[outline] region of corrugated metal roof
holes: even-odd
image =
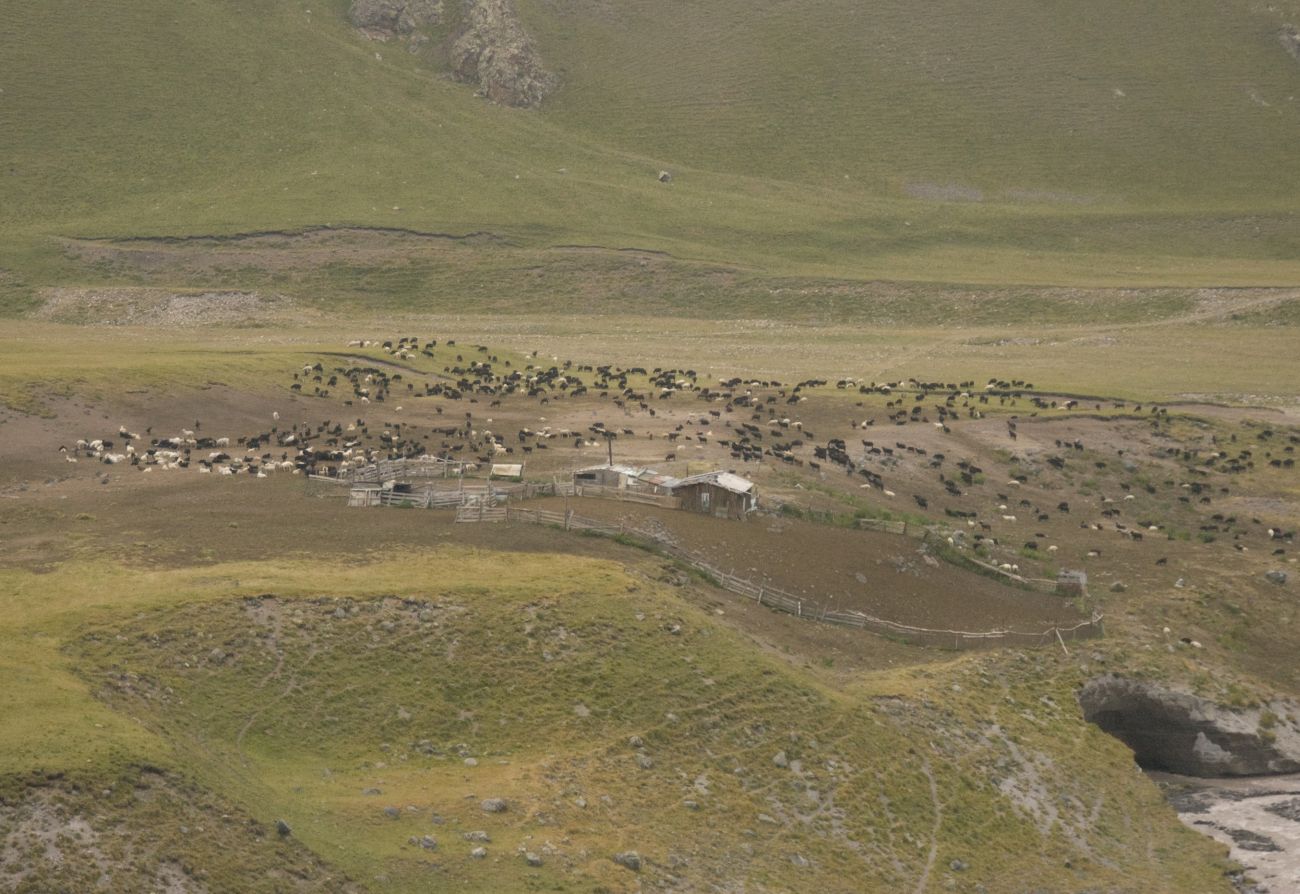
[[[658,487],[673,489],[680,485],[680,479],[670,475],[647,469],[641,475],[637,476],[639,480],[643,481]]]
[[[754,483],[742,477],[729,472],[721,471],[716,471],[687,477],[678,482],[679,486],[689,486],[701,483],[711,483],[729,491],[742,494],[750,492],[754,487]]]
[[[609,465],[608,463],[575,470],[579,473],[603,471],[610,471],[625,475],[632,477],[636,477],[649,470],[620,464]]]

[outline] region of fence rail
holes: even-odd
[[[590,497],[637,503],[671,509],[680,509],[681,499],[675,496],[646,493],[621,488],[596,485],[581,484],[573,487],[573,495],[583,497]]]
[[[574,514],[543,510],[508,507],[502,510],[509,521],[553,525],[569,530],[581,530],[609,536],[630,535],[649,541],[660,550],[713,580],[718,586],[770,608],[803,618],[836,625],[863,629],[909,643],[956,649],[992,648],[1010,645],[1043,646],[1104,636],[1104,616],[1096,612],[1090,618],[1069,626],[1055,625],[1039,631],[1019,631],[1007,629],[971,631],[925,628],[908,625],[856,611],[832,611],[813,600],[805,599],[775,587],[760,584],[720,570],[700,557],[652,532],[628,525],[613,525]]]
[[[495,506],[480,502],[480,503],[463,504],[457,508],[455,522],[505,522],[508,518],[508,508],[504,506]]]
[[[374,483],[397,479],[442,479],[458,473],[465,464],[457,461],[450,462],[433,459],[398,459],[394,460],[381,460],[375,463],[355,468],[339,477],[352,483]]]
[[[511,500],[523,500],[537,497],[557,495],[557,485],[550,483],[525,483],[502,485],[489,482],[471,484],[462,482],[460,486],[453,488],[442,488],[430,485],[418,490],[405,490],[387,489],[378,484],[353,484],[349,494],[349,507],[406,506],[421,508],[453,508],[467,501],[487,501],[498,504]]]

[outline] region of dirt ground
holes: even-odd
[[[265,479],[102,465],[89,456],[68,464],[57,450],[82,438],[115,437],[119,426],[158,437],[201,426],[201,435],[231,437],[332,422],[367,424],[366,446],[379,449],[381,432],[395,430],[436,451],[449,424],[478,430],[479,444],[461,441],[465,456],[483,453],[482,429],[499,433],[532,480],[566,479],[573,469],[605,461],[607,447],[591,429],[599,422],[618,433],[614,459],[678,474],[723,467],[755,480],[765,507],[828,513],[907,516],[966,537],[992,561],[1017,563],[1027,576],[1052,578],[1060,567],[1088,573],[1092,608],[1131,628],[1150,647],[1165,626],[1179,639],[1215,641],[1276,674],[1286,639],[1255,617],[1291,618],[1286,589],[1264,582],[1264,571],[1295,565],[1294,546],[1267,533],[1296,528],[1296,471],[1268,464],[1294,455],[1297,430],[1272,410],[1189,405],[1176,408],[1173,421],[1155,425],[1150,408],[1097,398],[1070,409],[1037,406],[1028,398],[981,401],[978,386],[954,402],[958,418],[937,423],[944,392],[865,394],[830,383],[791,394],[793,382],[746,385],[760,406],[733,408],[688,392],[618,406],[616,388],[576,398],[553,390],[549,402],[525,395],[413,398],[403,382],[386,403],[365,405],[293,392],[295,365],[287,359],[285,369],[256,388],[231,388],[214,367],[208,385],[193,388],[127,387],[100,402],[51,397],[40,417],[0,408],[0,563],[39,569],[95,549],[138,563],[186,564],[285,555],[360,556],[381,548],[456,543],[484,548],[630,555],[619,546],[537,530],[451,524],[447,513],[347,510],[340,501],[307,499],[300,479],[279,472]],[[1072,604],[948,566],[931,566],[915,541],[768,514],[742,524],[619,504],[593,503],[583,514],[654,523],[722,569],[829,604],[924,627],[1039,629],[1080,618]],[[471,346],[438,346],[438,360],[364,358],[340,341],[338,348],[315,352],[325,366],[369,363],[403,371],[414,383],[439,380],[456,355],[483,356]],[[759,449],[788,449],[785,461],[766,451],[759,461],[741,462],[724,444],[745,423],[760,429]],[[841,437],[859,474],[815,458],[814,447]],[[1204,468],[1203,458],[1215,452],[1252,457],[1240,472]],[[526,454],[517,431],[568,430]],[[1226,632],[1208,607],[1224,599],[1241,623]],[[879,476],[882,485],[864,482],[861,469]]]
[[[568,504],[578,514],[658,531],[719,569],[762,584],[773,586],[834,610],[856,610],[914,626],[971,630],[1011,629],[1037,632],[1056,624],[1074,623],[1082,618],[1071,603],[1059,597],[1011,587],[934,559],[928,562],[920,541],[902,536],[819,525],[797,519],[759,514],[743,522],[654,507],[592,499],[571,499]],[[566,501],[552,497],[535,503],[543,508],[560,509]]]
[[[759,647],[797,662],[832,663],[839,670],[898,666],[935,660],[935,651],[901,645],[864,632],[805,621],[755,605],[736,595],[707,585],[683,573],[673,562],[612,541],[533,525],[455,524],[450,510],[347,509],[342,499],[306,497],[301,479],[286,476],[275,480],[184,475],[134,476],[92,485],[78,478],[34,484],[0,497],[0,565],[41,572],[78,557],[109,556],[141,568],[215,565],[220,562],[312,556],[327,560],[375,561],[388,551],[446,545],[521,553],[565,553],[621,563],[634,575],[676,587],[683,599],[721,615]]]

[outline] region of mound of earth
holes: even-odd
[[[287,833],[264,826],[231,803],[173,775],[153,768],[131,767],[109,780],[73,781],[55,773],[54,779],[38,774],[28,779],[0,781],[0,889],[11,891],[61,891],[168,892],[172,894],[197,894],[215,890],[255,892],[350,892],[359,890],[339,872],[329,867]]]

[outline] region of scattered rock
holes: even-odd
[[[543,860],[541,856],[533,852],[528,852],[524,854],[525,861],[529,866],[538,867],[543,866]]]
[[[1119,593],[1127,592],[1127,587],[1122,581],[1114,581],[1109,588],[1110,592]]]
[[[783,750],[778,752],[771,760],[776,767],[784,769],[789,767],[789,761],[786,752]]]
[[[635,872],[639,872],[642,867],[642,860],[637,851],[627,851],[614,854],[612,859],[615,863]]]
[[[1285,571],[1274,569],[1265,573],[1265,578],[1272,583],[1279,585],[1283,585],[1288,581],[1288,576]]]
[[[1250,830],[1231,828],[1223,829],[1241,850],[1265,853],[1277,853],[1283,850],[1272,838]]]
[[[433,850],[437,848],[437,841],[431,836],[426,835],[421,837],[411,836],[408,840],[409,843],[420,847],[427,850]]]
[[[396,819],[400,817],[401,811],[396,806],[387,806],[382,810],[385,816],[391,819]]]
[[[469,757],[465,758],[463,762],[465,766],[470,767],[476,767],[478,764],[477,758]]]
[[[502,813],[508,810],[508,805],[505,799],[499,798],[489,798],[483,800],[480,806],[483,811],[489,813]]]
[[[658,172],[657,179],[659,183],[668,183],[672,181],[672,174],[668,171],[662,170]]]
[[[654,767],[654,761],[649,755],[642,753],[638,753],[636,756],[636,762],[638,767],[643,770],[648,770]]]
[[[964,860],[958,859],[953,859],[949,865],[951,870],[955,872],[959,872],[967,870],[969,866]]]
[[[1275,815],[1292,821],[1300,824],[1300,796],[1287,801],[1266,806],[1265,810]]]
[[[644,747],[644,740],[638,735],[629,736],[628,744],[635,749],[640,749]]]
[[[490,838],[489,833],[483,830],[476,830],[463,833],[463,838],[468,841],[486,843],[490,842]]]
[[[277,819],[275,823],[276,832],[282,837],[286,837],[292,834],[292,828],[282,819]]]
[[[1279,40],[1288,53],[1298,60],[1300,60],[1300,29],[1293,25],[1288,24],[1283,27],[1279,33]]]
[[[484,859],[487,855],[487,849],[481,846],[479,846],[472,849],[470,853],[471,857],[475,859]]]

